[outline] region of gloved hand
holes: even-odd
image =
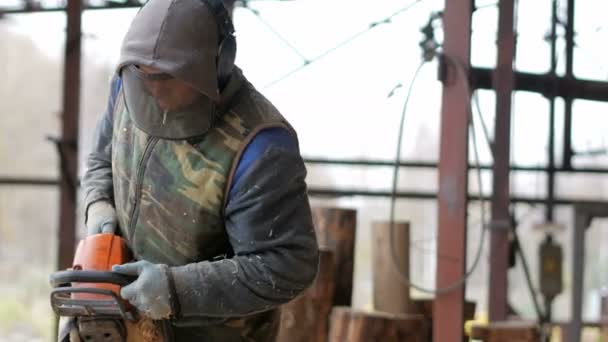
[[[167,319],[173,314],[172,309],[172,299],[170,287],[170,271],[167,265],[161,264],[155,264],[142,260],[136,262],[113,266],[112,271],[123,274],[128,275],[138,276],[137,280],[121,289],[121,297],[128,301],[137,308],[139,312],[145,316],[154,320]]]
[[[108,201],[102,200],[90,204],[87,210],[87,218],[86,222],[87,230],[87,235],[92,235],[102,233],[110,233],[114,234],[116,231],[117,221],[116,212],[113,206]]]

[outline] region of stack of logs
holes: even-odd
[[[409,287],[403,284],[395,270],[395,266],[407,276],[409,272],[409,223],[394,223],[392,231],[389,223],[373,223],[373,260],[374,312],[357,310],[351,307],[355,242],[357,218],[354,210],[331,208],[314,208],[313,215],[320,251],[320,263],[318,275],[313,285],[300,296],[282,308],[281,327],[277,341],[282,342],[349,342],[372,341],[394,342],[398,341],[421,342],[432,341],[433,300],[411,300]],[[539,342],[540,338],[536,325],[523,323],[499,322],[484,326],[476,326],[472,328],[471,337],[486,342]],[[475,303],[465,302],[465,320],[474,319]],[[468,340],[463,335],[463,341]]]
[[[282,342],[294,342],[395,341],[425,342],[429,340],[430,322],[427,316],[419,309],[425,306],[410,300],[409,288],[400,283],[391,266],[390,241],[393,241],[399,266],[404,273],[409,271],[409,225],[396,223],[392,240],[388,224],[375,224],[373,228],[374,232],[374,303],[375,311],[370,312],[353,309],[351,305],[354,253],[356,230],[356,211],[336,208],[314,208],[313,215],[320,251],[320,263],[317,278],[312,286],[300,296],[282,308],[281,327],[277,341]]]

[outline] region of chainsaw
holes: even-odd
[[[84,341],[126,341],[128,325],[138,321],[137,311],[126,301],[120,297],[120,289],[134,281],[137,277],[124,275],[110,271],[112,265],[123,264],[132,260],[131,254],[124,239],[114,234],[95,234],[82,239],[77,248],[72,268],[67,270],[55,272],[50,275],[50,283],[53,288],[50,298],[52,308],[57,315],[64,317],[74,317],[78,333],[77,339]],[[73,336],[69,337],[74,340]]]

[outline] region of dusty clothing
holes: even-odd
[[[223,214],[227,191],[231,186],[231,176],[233,164],[249,140],[264,128],[283,127],[287,130],[289,126],[272,105],[254,90],[252,86],[244,82],[240,73],[236,73],[224,93],[225,97],[239,95],[233,102],[231,109],[217,116],[211,129],[202,136],[183,140],[164,139],[149,135],[136,126],[119,93],[113,116],[112,167],[114,200],[122,235],[127,237],[134,255],[139,259],[175,266],[212,258],[226,253],[229,247],[228,237],[224,228]]]
[[[228,84],[221,92],[217,91],[217,75],[213,74],[218,33],[212,18],[200,0],[151,0],[137,15],[125,39],[120,65],[113,86],[109,109],[100,121],[83,180],[86,206],[98,200],[108,200],[116,206],[120,233],[125,237],[137,258],[168,266],[174,283],[172,298],[175,310],[170,321],[177,341],[272,341],[278,327],[277,307],[293,298],[311,283],[316,273],[318,253],[305,185],[306,170],[300,156],[295,133],[273,105],[255,90],[236,67]],[[149,112],[132,113],[120,76],[124,67],[135,64],[154,67],[190,84],[211,102],[197,112],[170,116],[165,123]]]

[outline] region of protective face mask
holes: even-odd
[[[162,83],[173,77],[167,74],[146,74],[134,65],[128,65],[121,70],[121,74],[126,106],[137,127],[152,136],[167,139],[186,139],[203,135],[210,129],[217,112],[215,104],[207,97],[202,94],[191,104],[174,109],[163,109],[150,90],[150,86],[156,82],[155,86],[162,87]]]

